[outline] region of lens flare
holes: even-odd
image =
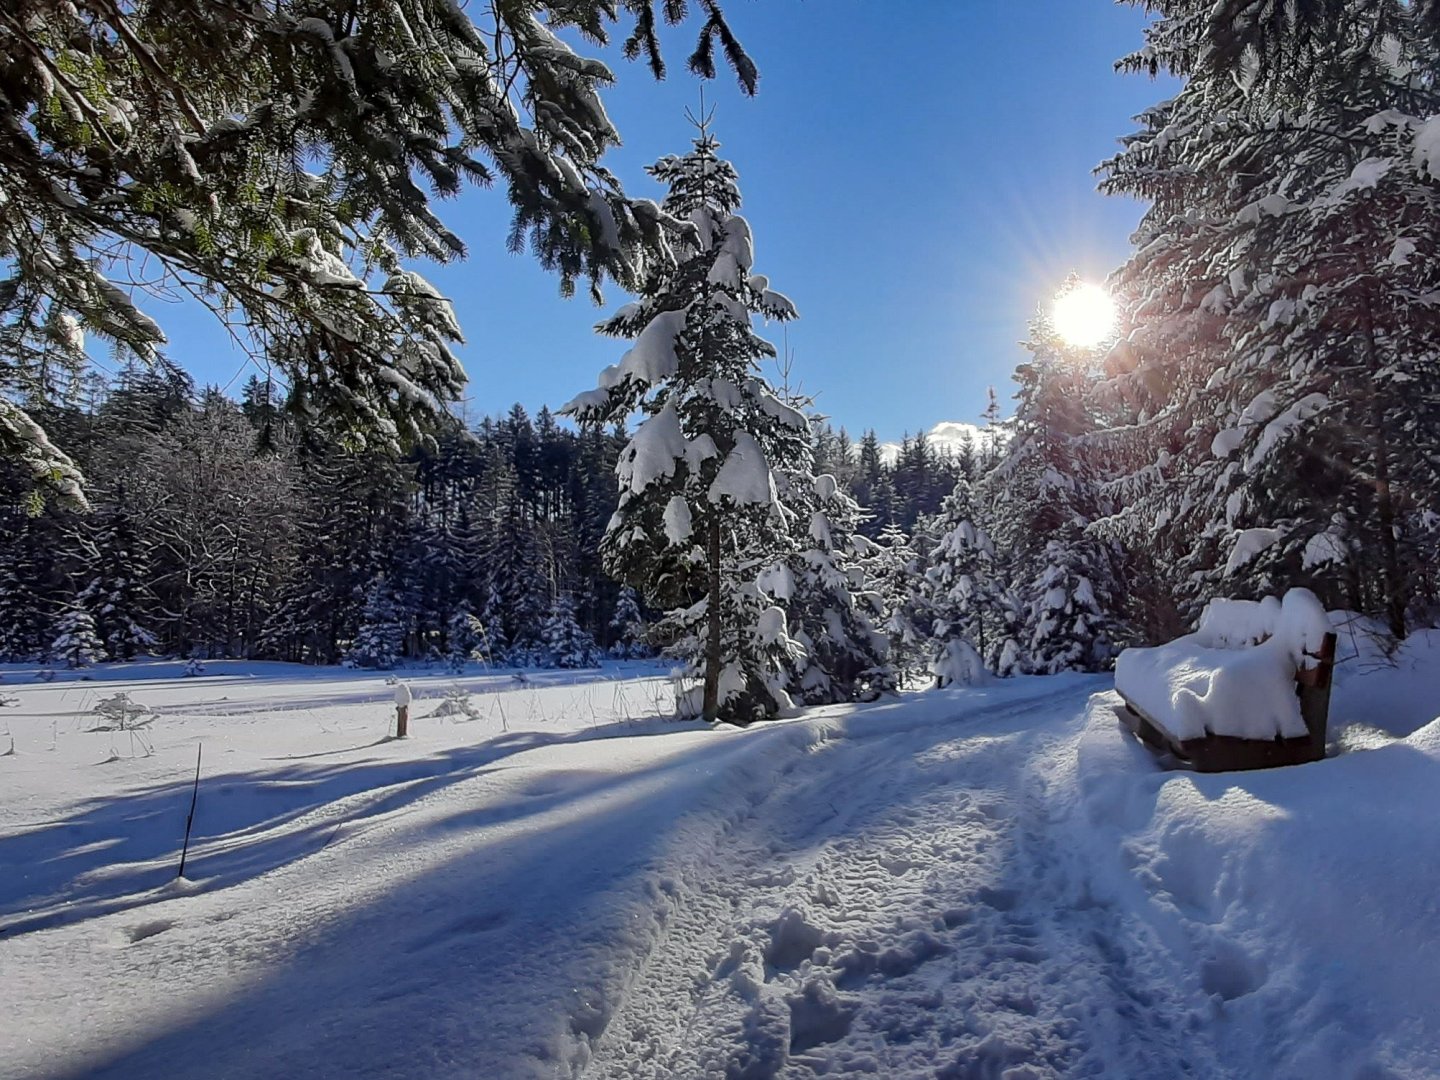
[[[1100,286],[1086,283],[1073,288],[1056,299],[1052,312],[1052,320],[1055,330],[1066,344],[1081,348],[1093,348],[1101,344],[1114,334],[1116,321],[1116,308],[1108,293]]]

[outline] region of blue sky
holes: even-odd
[[[838,427],[875,428],[885,440],[948,420],[974,420],[993,384],[1007,400],[1028,318],[1071,269],[1097,281],[1124,258],[1141,205],[1096,194],[1092,168],[1110,154],[1135,113],[1171,92],[1143,77],[1114,74],[1112,61],[1139,45],[1143,16],[1131,7],[1093,0],[728,0],[726,13],[762,71],[760,93],[744,99],[727,71],[705,88],[725,151],[740,172],[746,213],[756,234],[756,268],[797,303],[802,317],[787,329],[795,376]],[[474,190],[442,206],[441,213],[471,248],[468,261],[422,269],[455,302],[469,341],[461,353],[471,380],[465,406],[470,417],[500,412],[518,400],[533,412],[593,386],[599,369],[616,360],[626,346],[593,334],[594,321],[627,298],[612,286],[599,310],[583,296],[561,300],[557,282],[526,256],[506,253],[507,204],[499,191]],[[684,152],[693,136],[683,113],[698,103],[698,83],[683,66],[694,32],[688,25],[667,35],[670,78],[657,85],[644,67],[604,51],[619,79],[604,100],[626,144],[606,160],[634,195],[661,197],[642,167],[665,153]],[[172,335],[171,355],[204,382],[241,385],[243,358],[193,312],[157,311]]]

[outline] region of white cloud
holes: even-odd
[[[974,442],[977,448],[983,445],[988,437],[980,426],[966,422],[954,421],[942,421],[927,432],[926,437],[932,447],[938,450],[958,450],[967,433]],[[900,449],[900,442],[886,442],[879,445],[882,458],[887,464],[892,464],[897,460]]]

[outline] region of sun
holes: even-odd
[[[1116,321],[1116,308],[1109,294],[1099,285],[1081,283],[1058,297],[1053,306],[1052,319],[1055,330],[1066,344],[1080,348],[1093,348],[1101,344],[1114,334]]]

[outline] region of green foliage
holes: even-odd
[[[1210,595],[1256,595],[1306,585],[1329,605],[1383,617],[1397,636],[1433,602],[1434,507],[1440,484],[1433,448],[1440,435],[1440,414],[1427,394],[1440,319],[1432,300],[1440,286],[1440,198],[1431,119],[1440,109],[1433,73],[1440,50],[1434,31],[1435,5],[1383,0],[1301,0],[1281,6],[1245,0],[1169,0],[1146,32],[1147,48],[1123,66],[1144,67],[1137,57],[1187,79],[1177,96],[1146,112],[1120,154],[1102,166],[1104,190],[1152,200],[1136,236],[1137,252],[1115,276],[1127,327],[1094,398],[1106,426],[1090,443],[1113,477],[1107,486],[1117,505],[1100,527],[1132,548],[1140,575],[1160,592],[1146,607],[1163,610],[1167,591],[1192,616]]]
[[[501,184],[514,211],[510,244],[527,248],[572,291],[576,281],[636,283],[662,251],[663,216],[648,202],[630,200],[600,158],[620,140],[599,99],[614,77],[600,62],[578,55],[554,33],[569,27],[599,43],[621,19],[633,23],[631,52],[663,71],[654,34],[657,0],[513,0],[467,11],[450,0],[280,0],[264,6],[213,0],[8,0],[0,16],[0,288],[0,396],[50,402],[57,362],[74,376],[87,361],[45,332],[57,311],[141,361],[154,362],[165,344],[164,330],[141,307],[145,294],[197,298],[284,378],[295,414],[345,430],[354,444],[394,449],[426,440],[465,381],[453,348],[462,336],[450,304],[406,264],[416,258],[444,261],[464,256],[465,245],[437,214],[435,202],[474,184]],[[81,479],[66,455],[23,421],[0,417],[0,454],[27,456],[35,483],[78,503]],[[699,58],[718,40],[745,87],[753,90],[756,75],[713,0],[702,0]],[[665,0],[662,15],[673,23],[687,18],[687,4]]]

